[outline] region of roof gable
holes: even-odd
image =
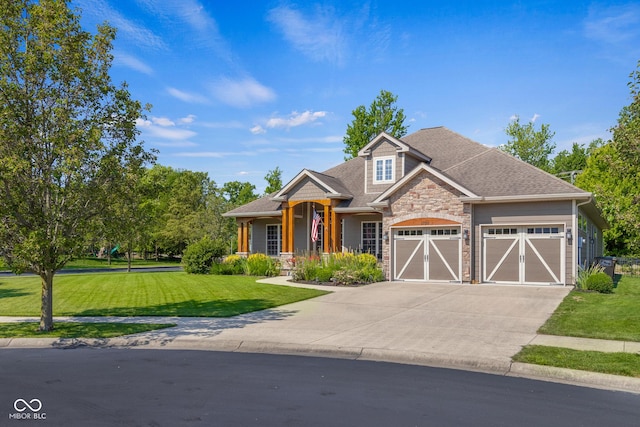
[[[373,204],[383,203],[393,194],[400,189],[405,186],[405,184],[411,180],[420,173],[424,171],[436,177],[459,191],[468,198],[478,198],[478,196],[474,193],[449,177],[432,167],[424,163],[422,163],[415,168],[401,179],[377,197],[372,203]]]
[[[402,140],[391,136],[385,132],[382,132],[374,138],[358,152],[358,157],[366,157],[370,155],[375,147],[382,142],[385,141],[396,147],[397,152],[407,153],[425,162],[429,163],[433,160],[428,156],[402,141]]]
[[[339,179],[331,176],[306,169],[304,169],[299,173],[271,198],[275,201],[282,201],[290,199],[306,182],[304,181],[313,183],[317,190],[323,193],[322,196],[326,198],[341,199],[350,199],[352,196]]]

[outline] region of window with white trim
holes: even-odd
[[[281,224],[266,225],[266,251],[267,255],[274,256],[280,255],[281,249]]]
[[[382,222],[362,222],[362,253],[369,253],[376,256],[380,260],[382,257]]]
[[[395,181],[395,157],[391,156],[389,157],[380,157],[374,159],[374,183],[389,183]]]

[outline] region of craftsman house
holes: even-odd
[[[381,259],[387,280],[435,282],[531,284],[574,284],[579,264],[589,262],[603,251],[602,231],[607,225],[594,204],[591,194],[494,148],[484,146],[443,127],[423,129],[400,139],[381,133],[359,152],[358,156],[322,173],[303,169],[278,192],[244,205],[225,214],[236,219],[238,227],[238,253],[260,252],[281,258],[284,266],[295,254],[316,250],[321,252],[358,251],[371,253]],[[322,219],[316,238],[311,238],[314,212]]]

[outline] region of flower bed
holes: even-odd
[[[295,265],[291,271],[291,275],[294,282],[303,282],[320,283],[334,285],[350,286],[367,284],[384,280],[384,275],[376,257],[370,254],[337,253],[321,256],[312,253],[304,256],[296,256],[295,261]]]

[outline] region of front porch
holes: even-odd
[[[260,252],[281,259],[283,268],[286,268],[290,260],[297,254],[316,252],[320,254],[326,254],[346,251],[371,253],[381,259],[382,253],[382,214],[372,210],[367,212],[341,212],[338,206],[341,200],[331,199],[315,199],[313,200],[301,200],[283,201],[279,211],[270,216],[250,217],[237,218],[238,232],[238,254],[244,256],[253,253]],[[315,213],[319,218],[317,229],[313,226]]]

